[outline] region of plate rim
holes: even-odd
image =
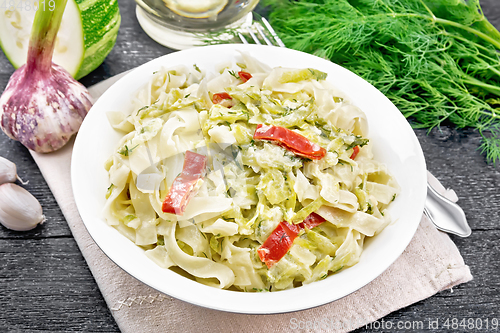
[[[409,217],[419,221],[409,224],[412,228],[405,236],[404,246],[400,244],[395,254],[390,260],[386,260],[383,265],[379,265],[377,270],[370,279],[363,279],[354,288],[349,288],[339,297],[303,306],[298,301],[296,305],[290,304],[286,307],[275,310],[267,306],[262,310],[230,302],[241,298],[252,301],[256,299],[266,302],[270,302],[274,299],[286,299],[286,297],[280,297],[279,294],[285,294],[293,296],[302,294],[304,289],[310,289],[311,285],[303,286],[299,288],[271,293],[247,293],[216,289],[193,281],[197,285],[206,288],[205,292],[211,296],[223,295],[229,299],[227,306],[219,302],[213,303],[204,301],[168,290],[146,282],[121,264],[121,260],[110,254],[106,247],[101,244],[84,210],[85,206],[79,190],[78,169],[78,163],[83,156],[78,156],[79,149],[84,144],[82,140],[83,135],[77,135],[71,159],[71,182],[76,205],[83,222],[92,239],[111,261],[131,276],[162,293],[189,303],[208,308],[227,312],[249,314],[271,314],[286,313],[314,308],[340,299],[362,288],[377,278],[396,261],[408,246],[419,225],[421,216]],[[390,103],[398,112],[401,118],[405,121],[407,128],[411,130],[411,138],[417,149],[416,153],[420,166],[420,174],[414,176],[426,180],[426,172],[425,158],[420,144],[412,128],[397,108],[379,90],[355,74],[339,65],[312,55],[290,49],[277,48],[270,46],[264,46],[233,44],[224,45],[213,45],[171,53],[154,59],[132,70],[116,82],[97,100],[84,121],[81,128],[85,131],[94,114],[99,111],[99,105],[103,104],[103,96],[111,95],[116,90],[139,73],[156,64],[163,64],[170,67],[181,63],[168,64],[169,59],[181,58],[184,54],[208,52],[227,51],[233,52],[239,50],[246,52],[271,52],[275,51],[301,55],[299,57],[311,57],[339,67],[353,75],[367,84]],[[426,186],[426,181],[421,183],[423,190],[416,190],[421,193],[421,197],[415,200],[415,205],[423,210],[425,200]],[[318,286],[327,280],[313,282],[313,285]],[[239,294],[236,298],[229,294]],[[105,226],[111,228],[103,219]],[[358,264],[348,269],[350,270],[360,264]]]

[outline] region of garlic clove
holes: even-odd
[[[20,181],[23,185],[27,185],[28,181],[24,182],[17,174],[17,168],[15,164],[9,160],[0,156],[0,185],[1,185],[5,183],[13,183],[17,180],[16,179]]]
[[[0,223],[4,225],[7,228],[18,231],[24,231],[33,229],[40,223],[45,221],[41,205],[33,195],[23,188],[15,184],[9,183],[0,185]]]
[[[0,185],[6,183],[12,183],[16,181],[17,177],[17,169],[15,164],[7,159],[4,158],[0,156]]]

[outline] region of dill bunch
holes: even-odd
[[[477,129],[482,136],[482,144],[480,148],[489,162],[495,163],[500,160],[500,34],[486,19],[477,0],[301,0],[297,1],[281,0],[262,0],[263,5],[269,6],[269,20],[287,47],[310,53],[330,60],[354,72],[372,84],[387,96],[411,122],[414,127],[431,129],[445,122],[452,123],[458,128],[471,127]]]

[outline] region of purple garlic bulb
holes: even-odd
[[[72,77],[66,70],[52,62],[55,41],[67,0],[52,0],[56,4],[53,10],[40,8],[35,15],[28,52],[27,63],[13,73],[5,90],[0,98],[0,127],[10,138],[20,141],[24,146],[37,152],[45,153],[54,151],[64,146],[79,129],[82,122],[92,105],[91,98],[86,88]]]

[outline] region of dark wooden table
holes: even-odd
[[[0,131],[0,155],[16,163],[21,177],[30,181],[26,188],[40,200],[48,221],[30,232],[13,232],[0,225],[0,332],[64,332],[68,331],[89,332],[115,332],[119,331],[56,202],[28,151],[20,144],[9,139]],[[452,237],[470,268],[474,277],[473,281],[453,289],[445,291],[385,317],[384,321],[422,321],[426,324],[437,319],[442,323],[447,319],[458,319],[481,318],[484,324],[494,318],[500,319],[500,168],[488,164],[478,150],[480,136],[472,130],[456,130],[445,127],[427,134],[423,129],[415,131],[422,145],[427,161],[428,169],[438,177],[444,185],[455,189],[473,231],[469,238]],[[81,81],[88,86],[173,51],[155,43],[141,29],[135,17],[135,3],[131,0],[120,0],[122,23],[116,46],[102,65]],[[481,0],[485,14],[496,27],[500,29],[500,0]],[[4,89],[14,69],[0,51],[0,92]],[[460,327],[456,330],[449,331],[467,331]],[[359,332],[370,331],[361,328]]]

